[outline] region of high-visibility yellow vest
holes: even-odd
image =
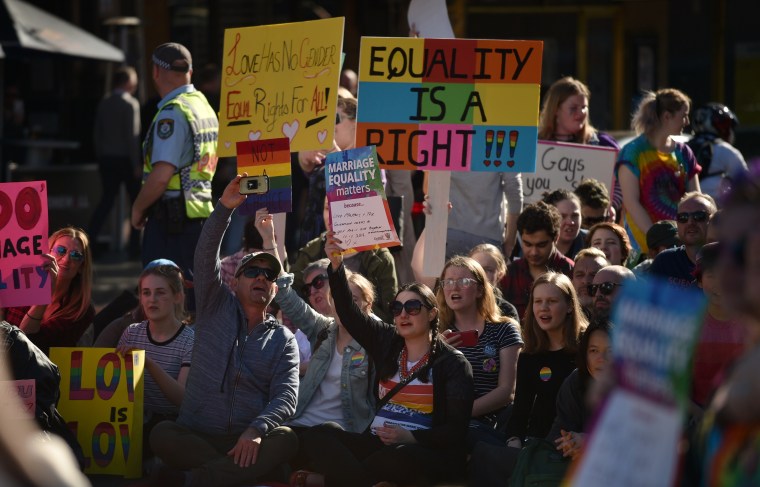
[[[154,117],[144,143],[144,165],[143,182],[152,169],[151,154],[156,122],[165,108],[171,105],[183,113],[189,124],[193,146],[192,161],[178,161],[179,170],[171,177],[166,191],[181,191],[185,201],[187,218],[207,218],[213,210],[211,187],[211,183],[217,164],[218,118],[200,90],[181,94],[169,101]]]

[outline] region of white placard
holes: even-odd
[[[539,201],[545,192],[551,192],[558,189],[566,189],[573,191],[583,179],[595,179],[605,184],[611,197],[612,195],[613,173],[618,151],[614,148],[577,144],[543,141],[538,141],[536,157],[536,173],[522,173],[523,185],[524,204],[530,204]]]

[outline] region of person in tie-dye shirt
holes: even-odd
[[[679,135],[689,121],[690,98],[676,89],[662,89],[655,92],[646,92],[632,120],[632,127],[639,136],[624,146],[618,156],[615,173],[622,187],[624,209],[623,218],[634,251],[640,255],[647,254],[646,233],[654,221],[675,219],[678,201],[688,191],[700,191],[698,176],[701,168],[690,148],[685,144],[674,140],[672,136]]]

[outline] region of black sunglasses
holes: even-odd
[[[417,299],[412,299],[402,303],[399,301],[393,301],[390,306],[391,311],[393,316],[396,317],[400,315],[404,309],[408,315],[413,316],[418,315],[423,307],[428,308],[423,302]]]
[[[327,275],[322,274],[313,278],[310,283],[305,283],[302,287],[302,294],[305,296],[309,296],[311,291],[311,286],[318,290],[323,288],[325,284],[329,279]]]
[[[82,261],[84,258],[84,254],[76,250],[68,250],[65,246],[59,245],[54,248],[55,253],[60,257],[64,257],[68,253],[70,259],[74,261]]]
[[[677,222],[684,224],[688,222],[690,217],[697,223],[702,223],[708,221],[709,215],[705,210],[698,210],[700,211],[688,212],[681,212],[677,213],[676,218]]]
[[[587,289],[589,296],[596,296],[597,289],[601,291],[602,295],[607,296],[611,295],[614,291],[615,287],[620,286],[622,287],[622,284],[608,282],[597,284],[591,284],[587,286]]]
[[[263,275],[265,279],[271,282],[275,281],[277,276],[274,270],[260,267],[256,266],[249,266],[244,269],[242,273],[245,277],[253,279]]]

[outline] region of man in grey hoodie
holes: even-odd
[[[294,413],[298,396],[299,366],[298,349],[294,335],[265,311],[278,290],[274,281],[281,271],[280,262],[271,254],[259,251],[246,255],[237,267],[232,285],[237,294],[232,294],[223,283],[220,274],[219,247],[232,213],[246,198],[239,194],[240,182],[239,175],[229,183],[211,215],[205,223],[196,248],[194,285],[197,299],[196,337],[192,363],[178,419],[157,424],[150,437],[151,447],[165,463],[151,475],[152,484],[162,486],[212,486],[250,484],[291,458],[297,452],[297,440],[293,431],[280,425]]]

